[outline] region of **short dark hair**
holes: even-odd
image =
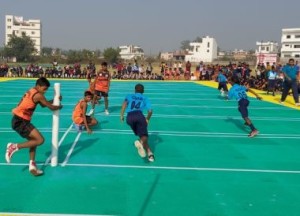
[[[236,84],[240,84],[240,80],[238,76],[233,76],[231,79],[232,82]]]
[[[135,87],[135,92],[138,93],[144,93],[144,86],[141,84],[137,84]]]
[[[39,78],[36,82],[36,86],[43,86],[50,87],[50,83],[47,78],[43,77]]]
[[[101,66],[107,66],[108,65],[107,62],[103,62],[102,61]]]
[[[88,90],[84,92],[84,96],[86,97],[87,96],[93,96],[92,92]]]

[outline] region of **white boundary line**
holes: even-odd
[[[63,162],[62,164],[61,162],[61,166],[66,166],[67,163],[77,143],[82,133],[83,132],[79,132],[74,141],[64,161]]]
[[[67,135],[71,130],[73,126],[73,123],[71,123],[71,124],[67,130],[65,132],[60,140],[58,144],[58,148],[59,147],[66,137]],[[50,155],[47,159],[44,164],[44,166],[47,166],[49,163],[51,159],[51,153]]]
[[[85,164],[69,163],[65,166],[79,167],[83,167],[92,168],[90,167],[99,168],[109,168],[130,169],[142,169],[149,170],[147,169],[158,170],[167,170],[188,171],[202,171],[223,172],[235,172],[256,173],[271,173],[292,174],[300,174],[300,170],[287,170],[265,169],[256,169],[246,168],[248,169],[242,168],[231,168],[209,167],[187,167],[181,166],[183,167],[173,166],[150,166],[144,165],[146,166],[136,165],[129,165],[107,164]],[[0,166],[25,166],[29,164],[19,163],[9,163],[11,164],[4,163],[0,163]]]
[[[28,213],[21,213],[5,212],[0,212],[0,215],[5,215],[12,216],[16,215],[21,216],[118,216],[116,215],[103,215],[101,214],[102,215],[97,214],[93,215],[87,214],[44,214],[36,213],[38,214]]]
[[[250,139],[247,135],[246,133],[235,133],[213,132],[204,132],[198,131],[192,132],[170,131],[157,131],[153,130],[148,134],[153,135],[167,136],[180,137],[197,137],[218,138],[241,138]],[[254,138],[255,139],[300,139],[300,134],[266,134],[260,133],[259,135]],[[108,129],[102,129],[100,130],[94,130],[93,133],[96,134],[107,134],[132,135],[132,131],[128,130]],[[52,131],[49,127],[49,129],[41,130],[40,131],[44,133],[52,133]],[[13,131],[1,131],[0,129],[0,132],[6,133],[15,132]],[[79,133],[76,131],[72,132],[70,133]],[[64,131],[59,131],[62,132]]]

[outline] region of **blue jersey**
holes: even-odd
[[[246,94],[247,88],[245,86],[239,85],[238,84],[234,84],[229,91],[228,96],[229,99],[235,98],[238,101],[242,99],[247,99],[247,92]]]
[[[144,109],[149,110],[147,111],[151,110],[151,104],[147,97],[140,93],[136,93],[134,94],[130,94],[126,96],[125,101],[127,102],[126,113],[128,113],[134,111],[139,111],[143,112]]]
[[[222,82],[227,82],[227,78],[221,73],[219,73],[217,79],[217,80],[219,83]]]
[[[291,79],[292,80],[296,80],[296,76],[298,75],[298,71],[299,72],[297,67],[295,66],[285,65],[282,70],[282,71],[288,75]]]

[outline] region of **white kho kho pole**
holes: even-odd
[[[53,110],[53,115],[52,134],[52,150],[51,161],[51,165],[52,167],[57,166],[58,162],[58,141],[59,123],[59,110],[55,110],[54,112]],[[60,104],[60,83],[55,83],[54,86],[54,94],[53,105],[59,106]]]

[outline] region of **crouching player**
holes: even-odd
[[[84,98],[79,101],[76,105],[73,111],[72,118],[74,125],[77,131],[79,132],[86,128],[88,134],[92,133],[91,127],[95,125],[97,125],[98,121],[93,117],[86,115],[87,105],[87,103],[92,101],[93,97],[93,94],[89,91],[85,91],[84,96]]]

